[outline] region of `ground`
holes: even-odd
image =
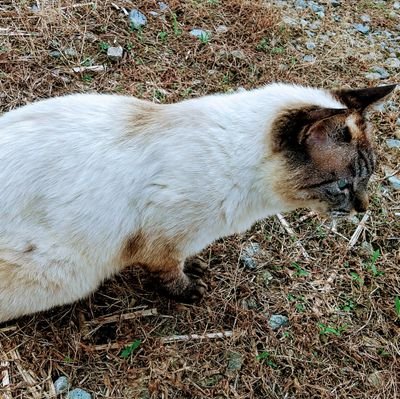
[[[261,221],[246,234],[222,239],[205,249],[201,256],[210,264],[208,293],[199,305],[183,305],[154,294],[141,273],[131,269],[105,284],[88,299],[35,316],[27,317],[0,326],[0,398],[55,398],[54,380],[65,375],[72,388],[80,387],[96,398],[306,398],[400,398],[400,248],[400,195],[393,185],[399,171],[400,157],[399,148],[389,148],[386,140],[399,138],[398,92],[389,101],[369,113],[380,163],[370,186],[371,203],[369,216],[342,222],[333,231],[331,222],[305,210]],[[3,0],[0,4],[0,113],[43,98],[69,93],[91,91],[128,94],[158,102],[168,103],[209,93],[252,88],[273,81],[285,81],[324,87],[361,87],[399,82],[399,3],[391,1],[276,1],[212,0],[166,1],[166,8],[154,1]],[[147,16],[147,24],[137,31],[130,25],[127,13],[134,7]],[[271,316],[286,316],[288,321],[274,330],[271,326]],[[112,59],[106,54],[111,46],[123,48],[122,58],[118,54]],[[358,226],[361,233],[353,245],[349,242]],[[189,33],[195,28],[205,30],[198,38]],[[175,335],[191,335],[184,339]]]

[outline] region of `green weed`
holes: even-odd
[[[120,357],[125,358],[125,359],[130,357],[133,352],[140,346],[142,341],[140,339],[136,339],[138,340],[132,341],[134,342],[123,349],[120,355]]]

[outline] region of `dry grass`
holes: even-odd
[[[73,385],[89,390],[96,398],[399,398],[400,321],[394,306],[395,297],[400,295],[400,249],[399,193],[389,189],[384,168],[399,169],[399,151],[386,149],[385,138],[394,135],[397,111],[371,114],[371,119],[381,131],[376,140],[381,164],[371,187],[372,197],[371,214],[354,248],[348,251],[348,241],[358,225],[345,221],[337,227],[337,232],[329,230],[329,222],[301,212],[285,216],[296,236],[295,240],[275,217],[261,222],[245,235],[222,239],[205,250],[203,256],[211,265],[209,293],[200,305],[188,306],[170,301],[153,293],[141,272],[129,271],[107,283],[89,299],[33,317],[28,317],[0,326],[0,398],[54,398],[53,380],[62,374],[68,376]],[[258,1],[170,1],[163,18],[148,17],[149,22],[142,32],[131,31],[122,9],[137,7],[145,13],[157,9],[156,1],[40,1],[41,12],[31,12],[29,1],[3,0],[0,4],[0,111],[6,111],[31,101],[71,92],[93,91],[131,94],[156,101],[167,102],[240,87],[254,87],[270,81],[281,80],[328,87],[368,85],[363,75],[376,61],[367,61],[370,52],[382,53],[367,38],[348,31],[346,26],[358,20],[358,14],[368,12],[376,29],[394,30],[397,23],[371,1],[347,2],[334,11],[343,17],[339,24],[332,20],[333,9],[328,6],[320,28],[315,31],[317,38],[329,31],[336,33],[316,51],[316,63],[309,64],[302,61],[306,36],[303,27],[292,28],[282,22],[282,11]],[[250,271],[242,268],[238,261],[242,248],[250,242],[259,242],[264,251],[259,256],[259,268]],[[268,326],[268,317],[274,313],[288,315],[290,326],[274,331]],[[107,45],[122,45],[125,51],[122,61],[110,63],[104,51]],[[189,36],[188,32],[195,27],[210,30],[213,37],[207,44]],[[368,243],[380,251],[375,274],[370,265],[371,255],[362,243]],[[72,67],[106,64],[104,72],[73,72]],[[141,345],[127,358],[121,357],[121,349],[139,339]],[[234,352],[244,360],[239,370],[228,369]],[[198,334],[168,343],[164,337]],[[206,335],[232,331],[234,335],[220,338]],[[229,32],[217,34],[215,28],[226,24]],[[310,258],[304,258],[296,240],[300,241]],[[49,56],[50,50],[61,51],[60,59]],[[76,55],[65,55],[66,48],[75,49]]]

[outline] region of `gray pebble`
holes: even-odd
[[[273,329],[271,330],[276,330],[282,327],[289,325],[289,318],[283,315],[272,315],[269,320],[269,326]]]
[[[393,5],[393,7],[395,10],[399,10],[400,8],[400,2],[396,1],[395,1]]]
[[[49,55],[54,58],[60,58],[61,56],[61,52],[57,50],[53,50],[49,52]]]
[[[307,7],[307,2],[304,0],[296,0],[295,5],[296,8],[301,9],[306,9]]]
[[[59,394],[64,392],[68,389],[69,385],[69,382],[67,378],[68,377],[62,376],[55,381],[54,382],[54,386],[56,394]]]
[[[388,179],[392,186],[395,190],[400,190],[400,178],[399,178],[396,176],[392,176],[388,178]]]
[[[77,56],[77,53],[75,49],[71,48],[66,48],[63,52],[66,57],[73,57]]]
[[[371,22],[371,19],[369,15],[364,14],[364,15],[361,16],[361,21],[365,23],[367,23]]]
[[[365,34],[369,32],[370,31],[370,27],[366,25],[360,24],[354,24],[353,27],[359,32]]]
[[[332,6],[337,7],[341,5],[341,0],[331,0],[330,2]]]
[[[380,74],[382,79],[385,79],[389,77],[390,76],[388,72],[385,68],[378,66],[373,66],[372,70],[370,71]]]
[[[400,148],[400,140],[396,139],[387,139],[386,141],[386,145],[387,144],[389,148]]]
[[[67,396],[67,399],[90,399],[92,398],[91,394],[84,390],[79,388],[76,388],[69,392]]]
[[[123,54],[123,48],[120,46],[116,47],[109,47],[107,50],[107,56],[112,60],[116,61],[122,58]]]
[[[136,9],[132,9],[129,14],[129,20],[132,28],[135,29],[139,29],[147,24],[147,19],[145,15],[138,10]]]
[[[216,32],[216,33],[221,34],[228,32],[228,27],[224,25],[219,25],[218,27],[217,25]]]
[[[303,61],[308,62],[314,62],[316,58],[314,57],[316,56],[310,55],[306,55],[303,57]]]
[[[313,22],[313,23],[309,25],[309,28],[312,30],[318,30],[320,27],[321,23],[320,21],[317,21]]]
[[[199,29],[195,28],[190,31],[190,35],[197,38],[204,40],[205,40],[209,39],[210,35],[209,33],[201,29]]]
[[[159,1],[158,4],[160,11],[165,11],[170,7],[167,4],[161,1]]]
[[[369,72],[370,73],[366,73],[365,76],[368,80],[379,80],[381,79],[381,75],[379,73]]]
[[[400,126],[400,116],[396,121],[396,125],[399,126]]]
[[[313,42],[306,42],[306,48],[309,50],[314,50],[316,48],[316,44]]]
[[[396,69],[400,68],[400,60],[397,58],[393,57],[386,59],[386,64],[389,68],[393,68]]]
[[[228,355],[228,367],[227,365],[228,370],[233,371],[237,371],[241,369],[243,364],[243,357],[240,353],[234,352],[229,352]]]
[[[260,245],[257,243],[251,243],[243,249],[239,260],[243,265],[246,269],[253,270],[257,268],[257,263],[253,256],[260,252]]]

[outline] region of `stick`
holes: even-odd
[[[86,321],[85,324],[89,325],[98,324],[106,324],[127,320],[135,319],[139,317],[153,316],[158,315],[158,312],[156,308],[152,308],[150,309],[146,309],[137,311],[130,313],[119,315],[107,316],[99,318],[95,320]]]
[[[95,2],[89,2],[87,3],[75,4],[68,6],[61,7],[58,9],[62,10],[70,8],[74,8],[87,6],[91,6],[95,5]]]
[[[4,390],[3,394],[0,398],[3,399],[12,399],[10,388],[10,382],[9,373],[7,368],[9,367],[9,362],[5,361],[1,361],[3,362],[0,362],[0,368],[4,368],[3,369],[1,373],[2,377],[2,386]]]
[[[169,343],[183,341],[196,340],[200,340],[208,338],[209,339],[214,339],[219,338],[230,337],[234,336],[232,331],[225,331],[223,332],[213,333],[209,333],[201,335],[196,334],[184,335],[176,335],[162,338],[161,341],[163,343]]]
[[[290,226],[289,224],[284,217],[284,216],[279,213],[276,216],[284,228],[287,232],[295,241],[296,246],[299,248],[302,253],[303,256],[308,260],[311,258],[301,243],[296,236],[295,232],[293,230]]]
[[[76,67],[72,68],[72,71],[76,73],[88,71],[97,72],[102,72],[106,70],[106,67],[103,65],[95,65],[91,66],[84,66]]]
[[[0,333],[9,332],[9,331],[13,331],[17,330],[17,326],[16,325],[12,325],[14,326],[11,326],[0,328]]]
[[[367,211],[360,222],[353,234],[349,242],[347,249],[350,250],[355,245],[359,238],[363,230],[365,229],[366,223],[370,215],[370,211]]]

